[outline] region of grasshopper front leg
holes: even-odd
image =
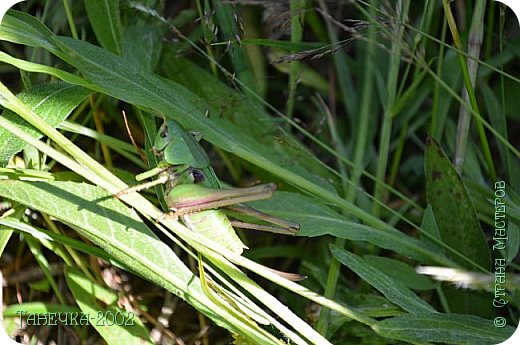
[[[139,181],[159,175],[157,179],[134,186],[123,190],[113,195],[117,198],[123,195],[151,188],[155,186],[164,184],[170,189],[176,186],[176,185],[184,183],[188,179],[190,179],[189,183],[193,183],[192,179],[194,175],[191,168],[187,166],[177,166],[163,165],[135,176],[136,181]]]

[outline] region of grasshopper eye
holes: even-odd
[[[163,126],[164,128],[159,132],[159,136],[164,139],[165,138],[168,136],[168,130],[167,126]]]
[[[197,169],[193,169],[192,174],[193,178],[195,183],[199,183],[205,180],[205,176],[204,176],[203,172]]]

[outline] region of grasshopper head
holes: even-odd
[[[163,123],[159,129],[157,136],[155,137],[154,146],[153,148],[154,152],[161,152],[174,140],[176,131],[175,130],[175,126],[178,126],[178,124],[171,120],[168,120]]]
[[[209,166],[209,159],[204,151],[192,134],[186,132],[178,122],[168,119],[161,126],[155,139],[154,144],[153,151],[157,156],[161,156],[164,161],[171,165],[186,165],[195,168],[205,168]]]

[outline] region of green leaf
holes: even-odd
[[[226,41],[237,39],[236,38],[240,29],[235,18],[233,6],[231,4],[227,4],[221,0],[212,0],[216,23],[220,30],[220,37]],[[258,88],[250,65],[243,47],[235,45],[228,46],[229,52],[229,57],[237,74],[238,79],[254,92],[256,92]],[[258,100],[251,91],[246,90],[246,94],[252,103],[258,103]],[[204,24],[204,28],[209,30],[211,36],[214,36],[210,26]],[[210,42],[211,38],[207,37],[205,42]],[[211,11],[211,9],[207,7],[207,11]]]
[[[48,280],[46,279],[42,279],[28,284],[31,289],[47,293],[50,289],[50,285]]]
[[[297,236],[311,237],[329,235],[354,241],[366,241],[378,247],[391,250],[404,256],[413,258],[422,262],[438,262],[442,256],[430,249],[420,241],[395,230],[388,229],[384,230],[349,221],[346,217],[319,203],[314,199],[299,194],[280,191],[275,193],[269,200],[252,202],[248,204],[262,211],[284,219],[299,223],[302,227]]]
[[[479,83],[479,89],[482,94],[487,113],[489,116],[490,123],[497,132],[506,139],[508,139],[507,121],[507,117],[505,113],[504,108],[491,88],[486,82]],[[511,153],[503,142],[497,139],[497,145],[507,178],[514,187],[514,182],[511,168],[511,160],[513,160]],[[503,91],[507,93],[507,89]],[[505,103],[510,105],[510,102]]]
[[[38,85],[17,95],[17,97],[50,125],[56,127],[67,118],[71,111],[89,95],[91,91],[82,87],[63,83],[48,84]],[[26,146],[26,143],[22,140],[0,127],[0,166],[6,166],[10,158]],[[19,116],[10,111],[4,111],[2,116],[36,138],[41,138],[43,135]]]
[[[99,248],[83,241],[76,240],[68,236],[41,228],[37,228],[16,219],[10,216],[6,217],[0,218],[0,224],[2,227],[8,227],[20,232],[23,232],[29,234],[37,239],[46,241],[59,243],[71,248],[78,250],[87,254],[95,256],[107,261],[112,261],[112,263],[118,266],[122,265],[114,261],[112,257]]]
[[[78,271],[67,269],[65,273],[65,277],[69,288],[82,312],[88,316],[89,322],[98,332],[108,344],[151,344],[153,343],[147,330],[142,323],[140,319],[131,313],[126,312],[115,304],[106,305],[100,304],[98,294],[106,294],[106,288],[100,286],[86,278]],[[117,324],[111,323],[116,321]]]
[[[121,55],[121,35],[122,30],[120,21],[119,4],[119,0],[85,0],[84,2],[88,17],[98,41],[102,47],[115,54]]]
[[[143,69],[150,72],[154,70],[161,56],[162,48],[161,32],[156,26],[133,26],[126,29],[123,38],[123,50],[122,57],[126,60],[128,64],[139,66]]]
[[[44,73],[49,75],[54,76],[63,81],[73,85],[86,87],[90,89],[95,89],[95,86],[89,83],[80,77],[71,73],[59,69],[36,63],[15,58],[7,54],[0,52],[0,61],[14,66],[24,71],[38,73]],[[1,25],[0,27],[0,34],[1,32]]]
[[[2,255],[12,235],[13,231],[9,225],[1,224],[0,222],[0,256]],[[24,214],[26,209],[24,205],[14,204],[10,207],[15,211],[9,216],[4,215],[0,219],[2,221],[8,218],[12,218],[17,219],[21,218]]]
[[[403,314],[404,312],[401,308],[389,302],[388,299],[382,296],[368,293],[357,293],[353,292],[341,296],[341,301],[365,315],[372,317],[388,317]],[[338,317],[343,317],[350,319],[343,315],[338,315]]]
[[[429,237],[424,234],[427,233],[432,237],[437,240],[442,241],[439,231],[431,205],[428,205],[423,214],[421,225],[421,229],[423,229],[425,233],[421,233],[421,241],[430,248],[436,252],[444,254],[445,251],[443,247],[436,242],[435,242]]]
[[[375,324],[372,327],[377,333],[385,337],[413,343],[426,343],[430,342],[439,343],[467,345],[480,344],[495,344],[500,343],[510,337],[514,333],[514,328],[508,326],[501,328],[494,326],[493,321],[480,318],[474,316],[454,314],[428,313],[430,314],[409,314],[386,319]]]
[[[49,29],[34,17],[28,14],[19,11],[9,10],[2,20],[0,28],[0,40],[3,40],[35,47],[42,47],[49,50],[53,50],[55,46],[52,42],[52,38],[54,35]],[[22,26],[25,30],[19,30]]]
[[[405,310],[412,313],[427,313],[425,312],[436,313],[435,309],[417,296],[401,282],[392,278],[367,262],[362,258],[356,255],[334,245],[330,245],[331,251],[338,261],[345,265],[361,277],[365,281],[379,291],[391,302],[399,306]]]
[[[12,230],[3,226],[0,226],[0,255],[2,254],[12,234]]]
[[[440,140],[445,130],[447,119],[448,119],[449,111],[454,99],[445,88],[440,88],[436,94],[435,103],[433,108],[435,112],[433,115],[435,120],[432,124],[432,135],[436,140]],[[457,56],[455,51],[447,49],[443,61],[441,78],[454,90],[458,89],[462,79],[461,76],[461,70],[457,64]]]
[[[476,214],[472,201],[462,180],[451,163],[437,143],[429,136],[426,146],[425,161],[426,185],[426,194],[428,202],[432,207],[442,240],[458,252],[485,269],[490,270],[490,252]],[[453,258],[472,270],[474,266],[452,254]]]
[[[362,258],[369,264],[380,270],[392,278],[402,283],[408,288],[416,290],[427,290],[434,289],[435,285],[431,280],[424,276],[417,273],[413,267],[399,260],[378,256],[366,255]]]

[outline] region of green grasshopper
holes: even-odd
[[[171,211],[170,216],[178,218],[190,229],[198,232],[219,243],[228,249],[238,254],[242,253],[245,246],[235,232],[233,225],[243,228],[262,230],[285,234],[295,234],[299,229],[299,224],[288,222],[266,214],[242,204],[246,202],[270,198],[277,187],[271,183],[245,188],[222,189],[206,153],[198,142],[200,138],[185,131],[180,124],[173,120],[166,120],[160,128],[155,140],[153,150],[154,154],[163,159],[156,168],[137,176],[136,179],[141,180],[158,175],[159,179],[133,187],[119,193],[120,194],[141,190],[160,184],[166,184],[165,201]],[[239,221],[231,222],[224,210],[230,211],[234,216],[241,217],[255,218],[268,224],[256,224]]]

